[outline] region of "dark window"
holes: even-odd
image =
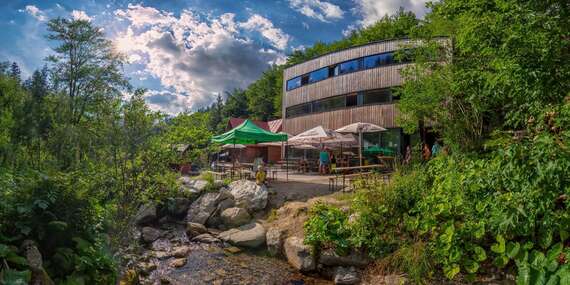
[[[346,95],[346,105],[347,107],[356,106],[358,105],[358,95],[356,94]]]
[[[390,52],[391,53],[387,53],[381,54],[379,55],[380,59],[380,65],[389,65],[394,63],[394,54]]]
[[[356,71],[359,69],[359,60],[353,60],[351,61],[345,62],[340,64],[339,67],[339,74],[344,74]]]
[[[323,112],[332,110],[345,107],[345,96],[335,96],[337,97],[333,97],[313,102],[313,112]]]
[[[286,117],[288,118],[292,117],[299,116],[311,113],[311,104],[309,103],[305,103],[307,104],[302,104],[286,108]]]
[[[363,61],[364,68],[366,69],[378,67],[381,65],[381,60],[382,56],[380,55],[372,55],[374,56],[369,56],[364,58]]]
[[[329,71],[327,66],[326,68],[322,68],[316,71],[311,72],[309,75],[309,80],[308,78],[309,83],[312,83],[320,81],[325,79],[328,78]]]
[[[363,105],[390,103],[391,101],[391,93],[389,89],[382,89],[380,90],[374,90],[365,92],[363,96]]]
[[[329,67],[329,73],[328,77],[332,77],[338,75],[337,72],[337,67],[336,65],[334,66]]]
[[[301,85],[307,85],[309,82],[309,76],[310,75],[306,74],[302,76],[301,79]]]
[[[301,77],[296,77],[287,81],[287,90],[291,90],[297,88],[301,86]]]

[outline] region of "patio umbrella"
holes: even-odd
[[[221,147],[223,149],[241,149],[246,148],[246,146],[242,144],[226,144]]]
[[[387,129],[371,123],[366,123],[358,122],[340,128],[336,130],[337,132],[342,133],[358,133],[359,135],[359,158],[360,166],[362,166],[362,134],[365,133],[375,132],[386,131]]]
[[[317,150],[318,148],[312,145],[308,144],[303,144],[299,145],[295,145],[291,147],[298,149],[302,149],[303,151],[304,159],[308,158],[307,157],[307,150]]]

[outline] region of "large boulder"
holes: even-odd
[[[231,229],[227,231],[221,232],[218,237],[222,240],[238,246],[248,247],[253,248],[260,246],[264,244],[266,240],[266,230],[261,224],[257,223],[249,223],[251,224],[244,225],[237,228]]]
[[[210,227],[222,228],[227,229],[226,227],[222,227],[223,221],[221,217],[221,213],[225,210],[234,206],[235,202],[234,203],[233,196],[226,190],[228,189],[223,189],[219,191],[224,193],[223,200],[220,201],[217,206],[216,209],[212,215],[208,219],[206,223],[207,226]]]
[[[236,207],[232,207],[232,208],[225,209],[221,214],[221,218],[223,223],[228,226],[231,227],[238,227],[242,225],[246,224],[250,221],[251,217],[247,211],[246,209]]]
[[[267,248],[270,254],[274,256],[277,256],[281,254],[283,249],[283,240],[285,237],[285,232],[282,230],[276,227],[271,227],[267,232],[266,236],[266,240]]]
[[[152,203],[147,203],[149,204],[142,205],[138,210],[135,216],[135,223],[140,226],[148,225],[154,223],[157,219],[157,208],[156,204]]]
[[[350,254],[342,256],[337,254],[333,249],[327,249],[320,252],[319,263],[328,266],[341,266],[348,267],[352,266],[361,267],[365,267],[369,262],[369,260],[365,254],[359,251],[352,251]]]
[[[188,224],[187,222],[186,232],[189,238],[191,238],[208,232],[205,226],[202,224],[190,222]]]
[[[208,184],[209,183],[205,180],[199,179],[192,179],[189,177],[183,176],[178,179],[178,180],[181,185],[181,192],[191,194],[198,194],[204,191]]]
[[[268,194],[267,189],[265,185],[257,185],[255,182],[247,180],[241,180],[232,182],[229,186],[229,190],[234,198],[236,207],[246,208],[248,211],[253,212],[261,210],[265,208],[267,204],[268,198]]]
[[[229,194],[224,191],[220,192],[212,192],[203,194],[202,196],[192,203],[187,213],[187,221],[196,223],[205,224],[208,219],[214,212],[217,208],[218,204],[223,200],[228,198]]]
[[[159,230],[151,227],[143,227],[142,230],[142,235],[141,235],[144,242],[149,243],[151,243],[158,239],[162,234],[163,233]]]
[[[306,272],[307,271],[312,271],[316,269],[316,264],[315,260],[310,251],[310,247],[304,244],[302,238],[294,237],[290,237],[285,240],[284,245],[285,256],[290,264],[295,268],[300,271]]]
[[[334,284],[339,285],[350,285],[359,284],[361,279],[360,280],[360,275],[357,270],[353,267],[337,267],[335,271],[334,278]]]

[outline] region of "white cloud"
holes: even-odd
[[[285,56],[281,50],[285,48],[290,37],[273,26],[271,22],[261,16],[255,15],[246,22],[235,22],[235,14],[224,14],[218,17],[209,16],[205,21],[190,10],[183,10],[178,18],[167,12],[139,5],[129,5],[128,9],[115,11],[115,15],[129,22],[129,26],[118,34],[114,41],[117,49],[127,55],[130,61],[143,66],[145,73],[159,80],[161,85],[169,91],[153,91],[147,98],[147,102],[154,108],[172,114],[187,110],[194,110],[209,105],[215,98],[218,93],[238,87],[244,88],[256,79],[270,64],[283,61]],[[242,35],[243,30],[259,32],[262,37],[279,49],[264,48],[255,41]]]
[[[87,15],[85,11],[79,10],[73,10],[71,13],[72,18],[75,20],[81,20],[90,21],[93,19]]]
[[[328,22],[334,20],[342,19],[344,13],[340,7],[331,3],[325,1],[317,0],[289,0],[290,7],[308,17],[313,18],[319,20],[323,22]]]
[[[44,21],[48,19],[47,18],[45,15],[44,11],[41,10],[37,7],[33,5],[28,5],[24,7],[26,8],[24,9],[20,9],[19,12],[25,12],[29,14],[35,18],[40,21]]]
[[[415,13],[417,17],[423,17],[427,11],[425,4],[431,0],[384,0],[380,1],[376,0],[353,0],[357,6],[357,11],[362,17],[360,24],[363,26],[368,26],[379,20],[386,15],[395,14],[401,7],[408,11],[411,11]]]
[[[148,90],[144,96],[146,102],[150,109],[154,111],[160,111],[169,115],[173,115],[190,110],[189,106],[193,105],[190,97],[182,94],[172,92],[165,90],[160,91],[156,90]]]
[[[280,29],[274,27],[273,23],[267,19],[257,14],[255,14],[249,18],[248,21],[239,24],[239,26],[248,30],[256,30],[260,32],[262,36],[269,40],[276,48],[283,50],[286,48],[290,37],[286,34]]]

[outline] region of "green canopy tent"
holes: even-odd
[[[246,119],[243,123],[231,130],[227,132],[220,135],[215,136],[210,140],[214,143],[223,144],[244,144],[242,145],[252,144],[272,142],[287,142],[287,134],[283,133],[274,133],[265,130],[261,128],[256,125],[250,120]]]

